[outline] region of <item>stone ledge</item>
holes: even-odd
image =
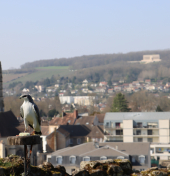
[[[7,144],[10,145],[29,145],[40,144],[40,136],[36,135],[32,136],[11,136],[7,138]]]

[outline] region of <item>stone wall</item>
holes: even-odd
[[[80,165],[80,169],[78,169],[73,172],[72,171],[72,176],[129,176],[170,176],[170,165],[167,166],[167,168],[163,168],[159,169],[157,167],[153,167],[144,171],[139,172],[138,170],[132,170],[132,166],[129,160],[125,159],[110,159],[108,160],[86,161],[82,161]],[[13,155],[0,160],[0,176],[8,176],[13,175],[18,176],[22,173],[24,172],[23,158],[16,156]],[[37,166],[30,166],[29,169],[29,176],[42,176],[40,175],[47,176],[69,176],[64,167],[59,165],[54,168],[52,164],[48,162],[44,162],[44,163],[36,167]]]

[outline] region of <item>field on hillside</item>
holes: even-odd
[[[23,77],[27,75],[27,73],[24,73],[20,74],[3,74],[3,83],[6,83],[11,81],[15,81],[15,80]]]
[[[69,71],[69,67],[65,67],[64,65],[64,67],[60,66],[58,67],[53,66],[49,67],[39,67],[35,69],[38,71],[28,74],[27,74],[23,76],[18,78],[18,74],[14,75],[16,74],[11,75],[13,74],[8,74],[7,73],[4,78],[4,75],[3,77],[4,85],[5,87],[9,85],[10,83],[15,82],[22,81],[20,82],[25,83],[27,81],[35,81],[47,78],[51,78],[52,75],[56,75],[65,76],[69,75],[71,72]],[[9,80],[7,83],[6,79],[7,75]],[[12,79],[16,78],[15,79],[15,80]]]

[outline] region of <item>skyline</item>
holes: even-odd
[[[37,0],[36,2],[32,1],[32,0],[28,2],[19,0],[17,1],[8,0],[0,2],[0,32],[1,30],[0,39],[0,56],[3,70],[11,68],[11,67],[18,68],[23,64],[27,62],[31,62],[37,60],[60,58],[64,57],[68,58],[76,56],[100,54],[123,53],[146,50],[169,49],[170,43],[170,34],[169,13],[168,8],[170,4],[168,0],[161,1],[156,0],[142,1],[129,0],[128,2],[118,1],[114,2],[110,0],[106,2],[99,0],[89,1],[82,0],[81,2],[77,0],[72,2],[51,0],[50,2]]]

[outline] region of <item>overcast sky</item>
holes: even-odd
[[[27,62],[31,62],[36,60],[79,56],[83,55],[126,52],[143,50],[170,49],[170,0],[66,0],[28,0],[0,0],[0,58],[3,70],[11,68],[11,67],[18,68],[23,64]]]

